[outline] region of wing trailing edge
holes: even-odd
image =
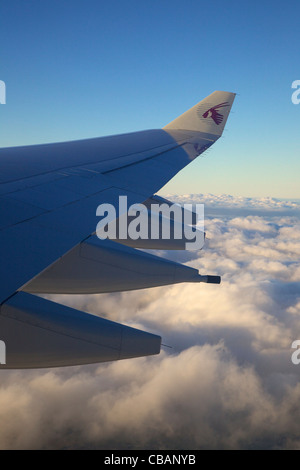
[[[18,292],[2,305],[0,309],[0,328],[2,340],[6,347],[6,364],[1,364],[0,369],[59,367],[103,362],[159,354],[162,340],[159,336],[104,319],[24,292]]]

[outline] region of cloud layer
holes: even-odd
[[[164,256],[197,268],[202,274],[221,274],[222,285],[187,284],[114,294],[87,296],[47,296],[53,300],[121,322],[160,334],[167,347],[157,356],[97,365],[35,371],[1,371],[0,402],[0,449],[46,449],[69,448],[122,449],[207,449],[300,448],[300,367],[291,362],[291,343],[300,337],[300,230],[299,205],[270,199],[256,200],[235,198],[228,196],[177,196],[177,202],[205,202],[207,242],[202,252],[164,252]]]

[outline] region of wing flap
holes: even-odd
[[[35,217],[42,214],[45,211],[42,209],[37,207],[36,205],[34,206],[23,201],[18,201],[10,198],[6,196],[2,196],[0,199],[0,212],[1,216],[0,221],[0,231],[6,227],[12,226],[19,223]]]
[[[0,329],[6,348],[6,364],[0,365],[0,369],[58,367],[117,360],[156,354],[160,353],[161,340],[159,336],[136,329],[73,309],[24,292],[18,292],[0,307]]]
[[[64,256],[29,283],[24,290],[31,293],[89,294],[133,290],[172,284],[182,282],[205,282],[196,269],[138,250],[130,248],[109,240],[99,240],[96,236],[92,236]]]

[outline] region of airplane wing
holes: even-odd
[[[218,277],[201,275],[196,270],[142,251],[136,248],[148,248],[181,249],[176,240],[145,241],[143,245],[119,238],[100,240],[96,234],[98,206],[102,204],[119,207],[120,196],[126,197],[128,206],[157,198],[154,194],[184,167],[213,144],[221,136],[235,96],[234,93],[216,91],[162,129],[77,141],[0,149],[0,279],[0,347],[0,368],[30,368],[74,365],[101,362],[160,353],[161,336],[132,328],[52,302],[35,294],[48,293],[100,293],[143,288],[182,282],[219,282]],[[119,221],[124,214],[120,209],[117,217]]]

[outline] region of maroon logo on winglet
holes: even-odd
[[[229,103],[228,102],[225,102],[221,103],[212,107],[205,112],[202,116],[203,118],[211,117],[218,126],[223,120],[223,115],[218,112],[217,110],[223,107],[225,107],[229,106]]]

